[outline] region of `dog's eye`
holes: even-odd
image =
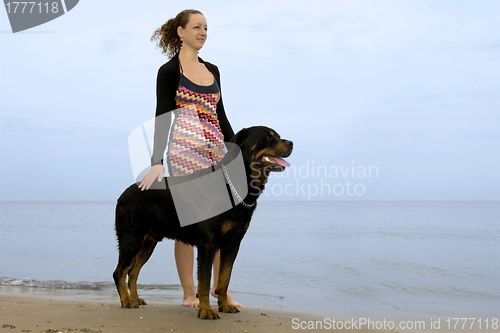
[[[273,136],[271,135],[269,135],[265,138],[270,141],[271,140],[273,139]]]

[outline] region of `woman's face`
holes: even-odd
[[[178,31],[179,37],[183,38],[183,43],[182,47],[188,46],[198,50],[202,48],[206,40],[207,36],[207,24],[206,20],[204,16],[200,14],[191,14],[185,28],[178,27]]]

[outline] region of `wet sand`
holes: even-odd
[[[77,332],[93,333],[98,332],[119,332],[123,333],[142,332],[283,332],[297,331],[292,328],[292,318],[298,318],[302,321],[307,320],[322,320],[323,317],[305,314],[242,308],[240,313],[232,314],[219,313],[220,320],[202,320],[197,317],[197,309],[167,304],[149,304],[136,309],[122,309],[117,302],[73,301],[55,299],[18,296],[0,295],[0,332],[34,332],[38,333]]]
[[[424,325],[403,329],[397,325],[406,320],[391,318],[396,324],[396,328],[374,329],[368,326],[332,328],[332,320],[348,323],[355,319],[343,318],[335,319],[317,315],[255,308],[242,308],[240,312],[235,314],[219,313],[220,320],[202,320],[197,317],[197,309],[170,304],[158,303],[151,303],[136,309],[122,309],[118,302],[109,300],[102,301],[94,300],[70,300],[57,298],[0,294],[0,332],[14,333],[18,332],[53,333],[96,333],[117,332],[124,333],[147,332],[257,332],[261,333],[310,331],[321,332],[400,332],[433,333],[480,332],[500,332],[499,329],[479,330],[476,324],[466,330],[447,328],[446,319],[441,317],[439,329],[436,325],[438,317],[433,320],[419,320],[415,318],[408,319],[405,324]],[[383,323],[380,317],[376,324]],[[212,308],[216,309],[216,305],[212,303]]]

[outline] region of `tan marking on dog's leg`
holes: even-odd
[[[148,305],[143,299],[139,298],[137,290],[137,282],[140,271],[143,265],[147,262],[154,250],[157,243],[155,239],[148,235],[146,235],[144,239],[140,249],[133,261],[133,263],[128,273],[129,278],[128,281],[128,286],[130,291],[130,295],[131,303],[132,307],[137,307],[140,305]]]
[[[239,243],[237,245],[229,249],[221,249],[220,262],[219,277],[216,292],[218,296],[218,303],[220,312],[229,313],[236,313],[240,311],[235,306],[228,304],[227,293],[233,265],[237,255],[239,247]]]
[[[117,289],[119,294],[122,307],[126,308],[130,306],[130,298],[126,282],[127,272],[129,267],[123,265],[121,258],[120,258],[116,269],[113,275]]]

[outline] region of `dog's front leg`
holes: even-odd
[[[216,250],[210,246],[198,246],[198,292],[199,302],[198,317],[202,319],[219,319],[218,314],[211,308],[210,303],[209,297],[210,293],[210,285],[212,264]]]
[[[219,312],[230,313],[235,313],[240,311],[235,306],[228,304],[227,293],[228,288],[233,266],[235,260],[240,246],[240,242],[239,242],[226,248],[221,249],[220,262],[219,276],[216,293],[217,293],[218,297]]]

